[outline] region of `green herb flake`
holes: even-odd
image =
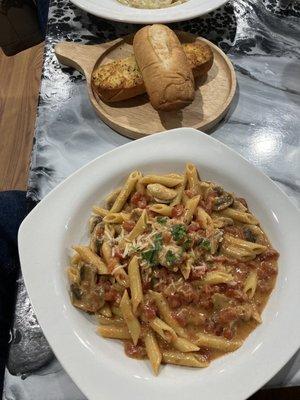
[[[170,250],[168,250],[165,257],[166,259],[167,264],[170,266],[174,265],[177,259],[175,254]]]
[[[192,241],[190,237],[188,237],[181,246],[183,251],[186,251],[191,247]]]
[[[178,241],[182,239],[186,236],[187,233],[186,228],[183,224],[177,224],[172,227],[171,232],[172,236],[175,241]]]
[[[146,261],[148,264],[153,265],[156,263],[157,255],[157,251],[155,249],[151,249],[141,253],[141,255],[142,259]]]
[[[157,222],[162,225],[165,225],[167,222],[168,218],[163,216],[160,216],[156,218]]]
[[[205,250],[210,251],[211,249],[211,244],[209,240],[205,238],[204,238],[199,245],[200,245],[201,248]]]

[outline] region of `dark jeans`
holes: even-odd
[[[3,381],[4,369],[8,351],[9,331],[13,316],[16,288],[16,282],[19,272],[19,263],[17,241],[17,233],[20,225],[27,213],[27,209],[26,196],[25,192],[19,191],[9,191],[5,192],[0,192],[0,397],[3,389]]]

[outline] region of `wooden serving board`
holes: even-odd
[[[191,127],[207,131],[220,121],[227,111],[233,99],[236,88],[236,78],[234,69],[228,57],[216,46],[207,40],[186,32],[176,32],[182,43],[200,41],[209,44],[214,54],[214,63],[207,75],[199,78],[196,82],[196,94],[194,102],[182,110],[167,112],[157,112],[151,105],[146,94],[120,102],[112,103],[105,103],[94,93],[91,84],[91,75],[96,66],[108,63],[115,59],[127,57],[133,53],[132,43],[133,35],[118,39],[114,41],[97,45],[82,45],[70,42],[63,42],[55,45],[55,52],[60,63],[75,68],[84,74],[86,78],[90,100],[97,113],[102,120],[116,131],[128,137],[135,139],[155,133],[174,128],[183,127]]]

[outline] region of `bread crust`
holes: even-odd
[[[157,110],[165,111],[181,109],[189,104],[193,101],[195,94],[194,78],[189,63],[178,38],[174,32],[166,26],[157,24],[151,26],[147,26],[139,30],[136,34],[133,41],[133,47],[136,60],[142,75],[149,98],[152,106]]]
[[[146,92],[146,90],[142,76],[137,64],[134,55],[126,58],[117,60],[104,65],[101,65],[95,69],[92,75],[92,84],[94,91],[102,100],[108,103],[122,101],[137,96]],[[196,40],[195,42],[182,44],[183,49],[186,55],[194,76],[196,78],[204,75],[209,71],[213,64],[213,53],[209,45]]]

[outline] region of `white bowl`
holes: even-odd
[[[239,400],[247,398],[273,376],[288,360],[299,347],[300,339],[300,320],[298,316],[300,305],[299,230],[300,214],[287,197],[271,180],[236,153],[220,142],[201,132],[186,127],[155,135],[127,144],[101,156],[80,169],[63,182],[40,202],[22,223],[19,232],[19,250],[22,269],[27,289],[40,324],[53,350],[65,369],[84,394],[91,400],[141,399],[190,400],[200,397],[207,400],[214,399]],[[70,304],[66,271],[71,245],[86,241],[87,223],[92,205],[102,200],[108,192],[119,186],[129,172],[137,168],[145,172],[182,171],[187,161],[195,163],[204,179],[216,181],[228,190],[246,198],[251,209],[261,222],[273,245],[280,252],[279,272],[275,288],[263,314],[263,322],[248,338],[240,349],[212,362],[208,368],[199,370],[173,366],[163,366],[159,376],[154,378],[147,360],[137,361],[126,357],[121,343],[99,337],[94,322]]]
[[[186,20],[194,18],[210,12],[226,3],[229,0],[189,0],[185,3],[176,6],[159,9],[140,9],[127,6],[120,3],[116,0],[71,0],[76,6],[96,16],[115,21],[140,24],[161,23],[167,23]]]

